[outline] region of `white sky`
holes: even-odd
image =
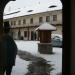
[[[24,9],[31,8],[36,8],[37,10],[37,7],[43,8],[48,7],[51,5],[55,5],[62,6],[61,2],[59,1],[61,0],[18,0],[14,1],[11,1],[6,5],[5,10],[4,12],[7,13],[5,12],[9,12],[13,10],[14,10],[14,11],[20,8],[26,8]]]

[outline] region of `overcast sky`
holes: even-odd
[[[36,7],[44,8],[50,6],[51,5],[55,5],[62,6],[61,2],[59,1],[61,0],[18,0],[14,1],[11,1],[6,5],[5,10],[4,12],[8,12],[14,10],[15,11],[20,9],[21,8],[26,8],[24,9],[30,8],[34,8],[38,9]]]

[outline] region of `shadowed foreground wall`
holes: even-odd
[[[75,75],[75,0],[71,0],[72,4],[71,5],[71,75]]]

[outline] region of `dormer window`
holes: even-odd
[[[47,8],[51,8],[58,7],[56,5],[52,5]]]
[[[28,10],[28,12],[32,12],[34,10]]]

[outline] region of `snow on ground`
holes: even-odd
[[[14,67],[13,66],[12,74],[10,75],[25,75],[25,72],[26,74],[28,70],[27,67],[28,63],[29,65],[29,61],[26,61],[19,58],[19,56],[17,56],[16,61],[16,63]]]
[[[38,51],[38,45],[39,41],[20,41],[16,40],[15,42],[16,42],[18,49],[23,51],[27,51],[33,54],[33,55],[40,56],[44,58],[48,61],[52,61],[48,63],[50,63],[54,66],[52,67],[55,68],[52,72],[51,75],[56,75],[56,74],[61,72],[62,68],[62,48],[54,48],[53,46],[53,50],[54,54],[51,55],[47,54],[49,55],[45,54],[40,54]],[[31,62],[23,60],[18,57],[20,56],[17,56],[16,60],[16,64],[14,68],[13,67],[12,75],[25,75],[25,72],[26,74],[28,70],[27,69],[27,65]]]
[[[12,71],[11,75],[25,75],[28,71],[27,66],[28,66],[30,62],[28,61],[27,61],[20,59],[18,55],[16,57],[15,67],[14,65]],[[5,73],[5,75],[6,75],[6,74]]]
[[[54,70],[52,71],[51,75],[56,75],[58,73],[62,72],[62,48],[53,48],[53,52],[56,54],[49,55],[45,54],[47,55],[43,54],[37,54],[40,56],[44,58],[48,61],[52,61],[50,62],[49,63],[53,65]]]
[[[17,46],[19,50],[26,51],[27,51],[35,55],[36,55],[38,51],[38,47],[37,43],[40,43],[37,41],[16,41]]]

